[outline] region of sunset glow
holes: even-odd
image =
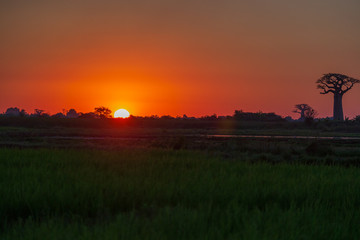
[[[358,30],[360,1],[346,0],[291,1],[285,0],[263,1],[220,1],[210,0],[203,4],[191,1],[107,1],[103,4],[91,0],[87,1],[46,1],[35,4],[30,1],[1,1],[0,6],[2,37],[0,41],[0,113],[11,107],[17,106],[31,113],[36,108],[43,109],[52,114],[71,108],[87,113],[100,104],[115,111],[119,103],[123,103],[134,116],[167,115],[178,116],[228,115],[232,115],[234,110],[275,112],[283,116],[297,116],[292,112],[294,104],[307,103],[319,111],[319,117],[332,115],[331,96],[321,96],[314,82],[325,73],[332,72],[342,73],[360,79],[360,34]],[[346,116],[353,117],[359,113],[360,91],[360,86],[344,97],[343,102]]]
[[[131,115],[130,114],[126,109],[120,109],[116,111],[115,110],[114,117],[117,118],[127,118]]]

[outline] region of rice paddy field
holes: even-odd
[[[193,239],[358,239],[360,235],[360,140],[276,139],[234,139],[210,137],[168,136],[108,139],[98,138],[45,138],[40,134],[26,134],[20,128],[0,134],[0,239]]]

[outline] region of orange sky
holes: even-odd
[[[223,115],[233,114],[234,110],[275,112],[283,116],[296,116],[291,112],[294,104],[307,103],[315,108],[322,117],[332,115],[332,96],[319,94],[315,82],[323,73],[338,72],[360,79],[360,32],[358,28],[360,4],[359,0],[305,0],[301,1],[275,0],[271,1],[249,0],[239,1],[235,0],[181,1],[162,0],[146,1],[98,1],[92,0],[54,1],[0,1],[0,113],[13,105],[31,112],[36,108],[44,109],[53,114],[72,107],[83,112],[92,111],[94,107],[104,105],[114,111],[119,108],[127,108],[132,115],[182,115],[197,116],[214,114]],[[344,96],[344,114],[353,117],[360,114],[360,85]]]

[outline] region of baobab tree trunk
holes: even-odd
[[[334,102],[333,115],[333,119],[336,120],[343,121],[344,119],[343,114],[342,99],[342,95],[340,94],[335,93],[334,96]]]
[[[299,120],[304,120],[305,118],[305,111],[303,108],[301,111],[301,116]]]

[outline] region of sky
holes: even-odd
[[[0,0],[0,112],[15,106],[31,112],[36,108],[43,109],[52,114],[71,108],[88,113],[98,106],[107,106],[113,111],[123,107],[135,116],[162,115],[178,115],[199,116],[215,114],[220,115],[232,115],[234,110],[272,112],[285,116],[297,116],[292,112],[294,104],[307,103],[317,111],[320,117],[331,116],[333,100],[331,95],[320,95],[315,83],[323,74],[332,72],[345,74],[360,80],[360,1],[356,0],[194,0],[154,0],[150,1],[130,0],[73,0],[69,1],[47,0]],[[347,93],[343,100],[344,114],[350,118],[360,114],[360,84]]]

